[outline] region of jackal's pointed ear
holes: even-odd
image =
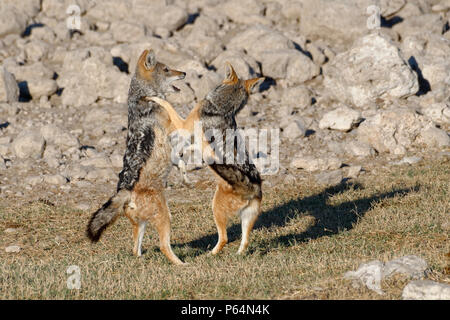
[[[237,75],[231,63],[227,62],[226,65],[226,76],[224,80],[224,82],[234,84],[238,82],[239,80]]]
[[[249,94],[252,92],[253,88],[254,88],[260,85],[265,79],[264,77],[259,77],[261,78],[255,78],[247,80],[244,81],[244,85],[246,90]]]
[[[156,64],[156,59],[155,54],[153,50],[144,50],[144,51],[141,55],[138,63],[142,66],[143,66],[148,70],[152,69]]]

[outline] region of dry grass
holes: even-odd
[[[407,278],[395,277],[382,282],[382,288],[386,294],[381,296],[365,288],[356,289],[341,277],[346,271],[356,269],[360,263],[376,259],[384,261],[408,254],[416,254],[426,258],[430,268],[430,279],[449,282],[447,254],[450,250],[448,229],[450,165],[446,159],[411,166],[380,169],[352,183],[330,188],[316,186],[313,182],[294,186],[278,186],[265,191],[262,214],[253,233],[248,255],[240,257],[235,254],[239,245],[240,227],[236,218],[229,227],[230,243],[218,257],[208,255],[217,238],[210,207],[212,188],[190,190],[181,188],[185,201],[169,201],[173,216],[172,241],[175,253],[190,264],[184,267],[172,266],[158,250],[156,232],[149,227],[143,245],[146,250],[140,259],[131,255],[131,229],[128,220],[123,217],[107,231],[99,244],[92,245],[84,238],[84,229],[90,213],[38,203],[16,208],[0,208],[0,299],[257,299],[399,299]],[[82,290],[69,290],[66,285],[67,277],[66,271],[69,265],[80,266],[82,277]],[[12,244],[19,244],[23,249],[18,253],[6,253],[3,248]],[[13,234],[3,232],[8,227],[19,227],[19,232]]]

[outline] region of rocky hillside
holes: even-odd
[[[16,202],[43,199],[73,205],[81,209],[91,209],[103,201],[115,188],[125,146],[127,119],[126,101],[129,82],[139,54],[146,48],[154,49],[159,60],[187,74],[186,80],[176,84],[182,91],[168,97],[182,115],[186,115],[196,102],[223,79],[225,61],[231,62],[240,77],[247,78],[261,75],[267,78],[238,117],[238,125],[247,128],[280,128],[280,167],[277,174],[265,176],[265,188],[315,175],[317,183],[337,183],[346,178],[353,178],[378,166],[405,164],[449,155],[450,103],[450,0],[230,0],[132,0],[1,0],[0,9],[0,197]],[[209,172],[205,169],[189,173],[192,181],[212,181]],[[173,170],[169,186],[183,188],[179,174]]]

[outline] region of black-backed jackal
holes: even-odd
[[[141,55],[138,61],[135,73],[131,81],[128,98],[128,130],[126,151],[123,160],[123,169],[120,173],[116,194],[109,199],[100,209],[93,213],[87,228],[87,236],[94,242],[98,241],[105,228],[114,222],[117,217],[123,213],[127,216],[133,226],[134,254],[140,256],[143,237],[147,223],[150,222],[158,231],[160,243],[160,248],[170,261],[176,264],[184,264],[173,252],[170,243],[170,212],[163,192],[166,180],[172,166],[170,159],[171,148],[168,140],[169,134],[175,127],[167,111],[157,103],[144,99],[148,97],[158,97],[165,100],[165,93],[179,91],[171,83],[176,80],[184,79],[186,73],[170,69],[165,65],[156,61],[154,52],[146,49]]]
[[[243,253],[247,248],[249,241],[249,236],[255,222],[261,211],[261,204],[262,196],[260,175],[254,164],[250,162],[247,151],[245,150],[245,160],[241,163],[217,163],[207,159],[208,164],[217,177],[217,186],[212,203],[212,208],[218,232],[218,242],[211,252],[215,254],[219,253],[227,242],[227,222],[232,215],[239,213],[241,218],[242,237],[238,253]],[[220,85],[208,93],[206,97],[195,106],[186,119],[182,119],[168,102],[159,97],[149,97],[148,100],[157,102],[167,110],[175,128],[184,130],[191,134],[194,132],[194,125],[196,121],[200,121],[202,125],[202,140],[203,156],[215,158],[215,155],[204,135],[208,129],[219,130],[223,135],[227,129],[237,130],[235,116],[245,105],[253,87],[261,83],[264,78],[256,78],[248,80],[240,80],[236,74],[232,66],[228,64],[226,77]],[[236,152],[233,139],[233,151]],[[226,150],[226,141],[223,146]]]

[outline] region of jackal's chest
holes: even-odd
[[[150,155],[147,159],[140,173],[138,185],[144,188],[163,188],[171,169],[171,148],[168,140],[168,136],[166,130],[159,128],[155,128],[154,131],[155,135],[153,145],[153,149]]]

